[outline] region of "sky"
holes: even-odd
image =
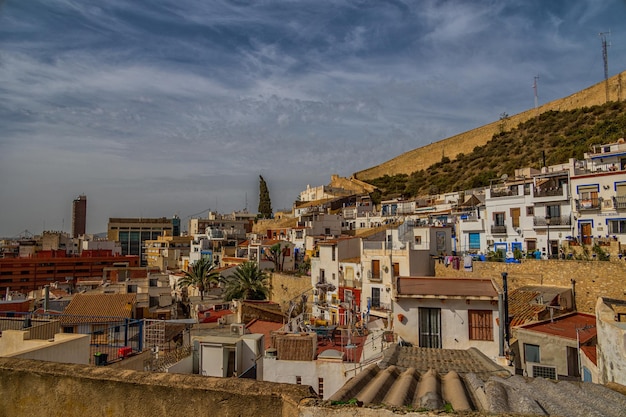
[[[533,81],[536,76],[539,105],[568,95],[604,80],[600,32],[608,32],[609,77],[626,69],[626,0],[386,0],[303,1],[239,0],[0,0],[0,236],[10,237],[47,230],[71,232],[72,200],[82,193],[87,196],[87,233],[105,233],[109,217],[180,217],[184,226],[192,216],[203,217],[209,210],[227,213],[238,210],[258,211],[259,174],[266,180],[274,210],[290,208],[305,186],[327,185],[332,173],[347,177],[405,152],[494,121],[503,113],[512,115],[534,107]]]

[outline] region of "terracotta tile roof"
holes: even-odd
[[[509,316],[511,321],[510,326],[513,327],[540,320],[539,319],[539,313],[545,311],[546,307],[545,305],[533,304],[536,299],[541,293],[537,291],[526,291],[514,290],[509,293]]]
[[[198,316],[199,322],[204,323],[217,323],[219,318],[228,315],[233,314],[233,312],[227,309],[225,310],[216,311],[211,309],[208,309],[202,312],[198,312]]]
[[[596,346],[581,346],[581,350],[584,355],[595,365],[597,366],[597,350]]]
[[[98,322],[108,322],[112,318],[133,318],[134,311],[136,300],[136,294],[76,294],[63,313],[69,316],[81,316],[81,321]],[[66,321],[76,321],[75,317],[66,317]]]
[[[510,291],[508,299],[509,303],[509,315],[511,319],[511,326],[514,327],[536,321],[544,320],[550,313],[547,306],[559,306],[559,296],[564,293],[571,292],[571,288],[567,287],[539,286],[526,286]],[[553,309],[552,313],[555,317],[561,315],[566,312],[558,309]]]
[[[444,409],[446,403],[450,403],[455,411],[467,411],[476,409],[471,397],[463,375],[472,374],[479,375],[486,379],[491,376],[508,376],[509,372],[499,366],[475,349],[464,350],[434,349],[392,346],[384,352],[385,357],[380,364],[373,364],[352,378],[329,399],[333,401],[348,401],[353,398],[370,406],[385,404],[396,407],[408,406],[414,409]]]
[[[255,319],[246,325],[246,329],[251,333],[262,334],[264,335],[265,350],[266,349],[270,348],[272,344],[271,333],[277,331],[283,327],[283,324],[264,320]]]
[[[473,299],[484,299],[497,300],[498,294],[491,280],[479,279],[447,278],[417,277],[398,277],[397,290],[398,297],[415,298],[450,298]]]
[[[552,335],[570,339],[577,340],[577,328],[578,330],[578,336],[582,345],[596,336],[596,319],[595,315],[576,312],[555,318],[552,320],[546,320],[541,322],[524,325],[518,328]]]

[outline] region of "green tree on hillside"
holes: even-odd
[[[272,213],[271,201],[268,188],[266,183],[263,177],[259,175],[260,180],[259,189],[260,190],[259,201],[258,212],[261,218],[268,219],[272,218]]]

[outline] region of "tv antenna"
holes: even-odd
[[[534,96],[534,106],[538,117],[538,85],[537,80],[538,82],[539,77],[537,74],[534,78],[533,86]]]
[[[607,32],[600,32],[599,35],[601,39],[602,45],[602,53],[604,68],[605,93],[606,97],[606,102],[610,101],[609,100],[609,95],[608,72],[608,53],[607,48],[611,45],[607,41],[607,35],[610,36],[610,30]]]

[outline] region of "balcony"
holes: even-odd
[[[564,188],[562,187],[549,188],[535,187],[534,190],[534,196],[537,197],[552,197],[557,196],[562,197],[564,194]]]
[[[556,217],[550,217],[550,226],[571,226],[572,222],[570,216],[560,216]],[[533,225],[539,227],[547,227],[547,222],[546,217],[535,216],[533,220]]]
[[[578,211],[582,211],[597,210],[600,208],[601,204],[601,198],[595,197],[594,198],[582,199],[576,199],[576,207]]]
[[[519,194],[518,190],[513,190],[506,188],[495,188],[490,190],[490,194],[491,198],[510,197],[514,196],[518,196]]]
[[[614,208],[617,209],[626,209],[626,196],[617,196],[613,197]]]
[[[491,228],[491,233],[492,235],[497,234],[506,234],[507,232],[507,226],[505,225],[492,225]]]

